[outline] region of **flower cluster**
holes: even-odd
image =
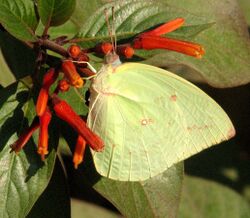
[[[37,151],[43,161],[48,153],[48,144],[49,134],[48,129],[52,116],[52,110],[57,117],[69,124],[78,134],[73,158],[73,162],[76,169],[83,160],[83,157],[86,145],[86,142],[94,151],[101,151],[104,146],[103,142],[98,135],[97,135],[88,128],[85,122],[73,109],[66,101],[62,100],[58,97],[58,93],[68,91],[70,87],[80,88],[83,86],[84,82],[77,70],[87,72],[92,75],[95,74],[89,70],[86,70],[86,64],[81,64],[88,61],[88,57],[86,53],[82,52],[79,46],[75,45],[71,45],[68,50],[69,58],[63,61],[59,69],[51,68],[44,75],[41,88],[36,103],[36,113],[37,115],[34,119],[30,127],[23,132],[16,142],[11,145],[12,151],[19,152],[24,146],[30,138],[35,130],[39,128],[39,138]],[[50,87],[56,82],[60,71],[64,75],[63,79],[58,81],[56,89],[50,95]],[[76,60],[76,64],[72,62]]]
[[[43,161],[48,153],[48,140],[49,136],[48,129],[52,116],[52,111],[58,117],[69,124],[78,134],[78,136],[73,157],[73,162],[76,169],[81,162],[82,162],[86,145],[87,143],[94,151],[102,151],[104,147],[104,144],[100,137],[90,130],[87,126],[85,122],[73,109],[66,101],[62,100],[58,97],[58,93],[68,91],[70,87],[80,88],[84,85],[84,81],[81,76],[82,74],[88,77],[95,74],[87,66],[89,59],[87,53],[92,52],[99,54],[105,55],[116,49],[116,53],[127,58],[131,58],[134,54],[134,49],[143,49],[147,50],[156,49],[165,49],[174,51],[198,58],[201,58],[204,53],[204,49],[201,45],[185,41],[170,38],[162,36],[163,35],[173,31],[182,26],[185,20],[181,18],[177,18],[158,27],[150,31],[141,33],[135,38],[131,44],[118,45],[115,49],[111,43],[105,42],[98,44],[93,48],[83,50],[77,45],[72,45],[67,49],[68,58],[62,61],[60,68],[50,68],[44,76],[43,79],[42,84],[36,104],[36,115],[30,127],[23,132],[18,139],[18,140],[11,145],[12,151],[19,152],[24,146],[30,138],[35,130],[39,128],[39,138],[37,151]],[[50,88],[57,80],[60,71],[64,74],[63,79],[58,81],[56,89],[50,95]]]

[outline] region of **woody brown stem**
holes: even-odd
[[[38,41],[39,45],[44,47],[45,48],[55,52],[63,56],[68,57],[68,53],[66,49],[63,48],[63,47],[52,41],[47,39],[39,39]]]

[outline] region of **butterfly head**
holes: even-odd
[[[115,67],[121,64],[121,62],[119,57],[115,52],[111,52],[106,55],[104,60],[105,64],[110,64],[114,67]]]

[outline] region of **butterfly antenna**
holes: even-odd
[[[115,14],[114,5],[112,8],[112,34],[113,32],[112,36],[115,38],[113,38],[114,42],[114,47],[115,51],[114,49],[115,53],[117,49],[117,39],[115,31],[115,22],[116,24],[115,19]]]
[[[108,12],[106,8],[105,9],[104,11],[106,20],[109,36],[110,35],[112,47],[113,52],[115,52],[115,48],[113,34],[113,27],[110,26]]]

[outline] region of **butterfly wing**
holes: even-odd
[[[164,171],[172,165],[193,155],[208,147],[230,138],[235,134],[234,128],[229,118],[219,105],[204,92],[189,82],[167,71],[149,65],[134,63],[127,63],[119,66],[110,74],[104,82],[105,88],[96,92],[91,94],[90,111],[88,119],[88,124],[92,130],[100,136],[104,140],[105,148],[103,152],[93,152],[94,163],[98,172],[102,175],[112,179],[124,181],[133,181],[144,180],[154,176]]]

